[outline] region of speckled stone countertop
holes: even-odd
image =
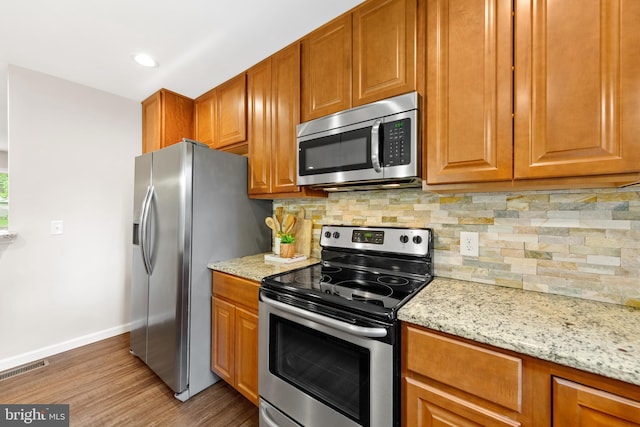
[[[264,254],[260,254],[224,261],[214,262],[207,264],[210,269],[220,271],[248,279],[260,282],[263,277],[299,268],[320,262],[320,259],[312,258],[292,263],[283,263],[264,261]]]
[[[640,309],[575,298],[442,278],[437,278],[399,310],[398,316],[401,320],[479,342],[634,384],[640,385]]]

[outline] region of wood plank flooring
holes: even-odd
[[[61,403],[70,405],[70,426],[171,426],[258,427],[258,409],[225,382],[219,382],[182,403],[175,399],[172,392],[145,364],[129,353],[129,334],[124,334],[47,358],[49,365],[5,380],[0,381],[0,404],[52,404]]]

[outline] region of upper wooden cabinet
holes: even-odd
[[[417,0],[377,0],[365,2],[353,11],[353,106],[363,105],[374,101],[416,90],[416,49],[417,27]]]
[[[247,72],[248,101],[249,163],[248,192],[251,197],[277,198],[282,197],[325,196],[324,192],[314,192],[296,185],[297,152],[296,143],[296,126],[300,121],[300,44],[296,42],[256,65]]]
[[[216,90],[213,89],[195,99],[195,139],[209,146],[210,148],[215,147],[215,122]]]
[[[511,27],[512,15],[511,0],[495,0],[487,2],[460,0],[439,0],[427,2],[427,76],[426,125],[427,150],[426,163],[428,184],[508,180],[512,179],[512,114],[511,95],[512,89],[511,54],[512,38]]]
[[[578,176],[631,172],[640,170],[640,38],[640,3],[636,0],[606,0],[586,2],[582,0],[544,1],[518,0],[516,8],[515,63],[515,178],[555,177]]]
[[[142,149],[143,153],[151,152],[179,142],[184,138],[193,139],[194,104],[193,100],[165,89],[161,89],[142,102]]]
[[[640,134],[640,42],[640,34],[636,27],[640,19],[640,3],[633,0],[590,1],[566,0],[561,2],[513,0],[497,0],[478,2],[459,0],[435,0],[427,2],[427,159],[427,188],[438,191],[438,184],[503,182],[503,188],[557,188],[619,185],[640,180],[640,144],[636,136]],[[474,189],[460,184],[456,190]]]
[[[246,73],[242,73],[236,77],[224,83],[217,87],[216,108],[216,147],[224,147],[234,144],[246,141],[247,130],[246,87]]]
[[[301,103],[302,121],[306,121],[339,111],[351,108],[351,68],[351,45],[352,35],[351,14],[345,14],[307,35],[302,41],[302,99]]]
[[[247,71],[248,81],[248,122],[249,126],[248,189],[249,195],[266,194],[271,193],[271,164],[272,160],[271,149],[271,57],[257,64]]]
[[[195,124],[196,140],[207,144],[210,148],[246,154],[247,126],[247,111],[246,72],[241,74],[202,95],[195,100]]]
[[[412,91],[417,89],[416,67],[417,59],[417,0],[369,0],[348,13],[339,17],[304,37],[302,41],[302,121],[306,121],[356,106]]]

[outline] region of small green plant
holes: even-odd
[[[291,244],[295,242],[295,237],[291,234],[287,233],[283,233],[280,235],[281,243],[282,244]]]

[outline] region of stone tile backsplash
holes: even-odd
[[[576,190],[568,191],[534,191],[506,193],[484,193],[441,195],[414,189],[337,193],[331,193],[327,199],[294,199],[274,201],[274,207],[283,206],[286,212],[295,213],[300,206],[305,208],[306,218],[314,220],[312,256],[320,256],[319,238],[322,224],[333,224],[432,227],[435,235],[435,274],[439,276],[549,293],[572,296],[624,305],[640,306],[640,186],[619,189]],[[460,231],[474,231],[479,233],[479,257],[460,256]]]

